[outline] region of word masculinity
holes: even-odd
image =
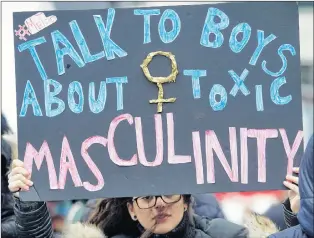
[[[81,149],[81,155],[87,166],[97,179],[98,183],[94,185],[87,181],[82,182],[76,164],[77,158],[74,159],[68,139],[65,135],[62,142],[60,161],[59,180],[57,177],[54,161],[47,142],[45,140],[38,152],[30,143],[27,143],[24,160],[26,168],[32,173],[34,160],[38,171],[41,167],[45,157],[47,163],[50,189],[64,189],[68,172],[69,172],[76,188],[82,186],[89,191],[97,191],[102,189],[105,183],[102,173],[89,155],[88,150],[93,144],[100,144],[108,149],[109,159],[118,166],[135,166],[139,164],[148,167],[157,167],[164,163],[164,149],[163,126],[162,116],[159,114],[155,114],[156,148],[156,156],[154,161],[148,161],[145,154],[145,150],[143,138],[141,117],[137,117],[133,118],[131,114],[123,114],[113,119],[109,127],[107,138],[100,136],[93,136],[82,142]],[[291,147],[285,129],[256,129],[240,128],[240,142],[237,141],[237,133],[235,127],[229,127],[229,132],[231,159],[231,166],[230,166],[217,137],[215,131],[211,130],[205,131],[205,140],[207,183],[215,183],[215,174],[214,151],[231,182],[239,183],[239,166],[241,173],[241,184],[248,184],[248,149],[247,142],[248,138],[254,138],[257,142],[257,155],[250,155],[253,157],[257,156],[258,164],[258,182],[266,183],[266,145],[267,139],[272,139],[280,137],[287,157],[287,173],[292,175],[293,160],[301,144],[303,137],[302,131],[298,132]],[[117,127],[122,121],[126,121],[131,125],[135,124],[135,136],[137,148],[137,152],[129,160],[121,159],[118,154],[115,147],[115,131]],[[167,163],[172,165],[177,164],[192,163],[192,155],[176,155],[174,145],[174,121],[172,113],[166,113],[167,131],[167,139],[168,143],[167,154],[168,154]],[[193,147],[195,171],[197,184],[204,184],[204,174],[203,157],[201,148],[200,131],[193,131],[191,138],[191,143]],[[240,162],[239,163],[237,147],[241,148]]]
[[[43,36],[18,45],[19,53],[28,50],[44,83],[44,108],[46,117],[54,117],[59,115],[65,110],[66,106],[64,101],[67,100],[69,109],[74,113],[78,114],[83,112],[85,98],[88,98],[90,111],[95,114],[103,111],[106,103],[107,86],[115,83],[117,99],[117,111],[123,110],[124,106],[123,95],[123,87],[130,82],[127,76],[109,77],[100,82],[98,99],[95,95],[95,82],[89,82],[88,97],[84,96],[82,84],[78,81],[69,82],[68,88],[67,99],[58,97],[63,87],[61,83],[54,79],[50,78],[45,70],[45,66],[36,49],[48,41]],[[51,38],[55,56],[58,75],[60,76],[65,74],[64,56],[69,56],[80,69],[87,65],[102,59],[111,60],[128,56],[128,53],[111,38],[115,16],[115,9],[108,9],[106,25],[100,15],[93,16],[104,49],[93,55],[90,51],[84,36],[76,20],[68,22],[81,55],[76,50],[67,37],[58,30],[51,32]],[[207,13],[203,27],[200,27],[200,45],[207,48],[220,48],[226,41],[222,31],[229,26],[229,18],[223,11],[210,6]],[[288,51],[292,56],[296,56],[296,49],[290,44],[283,44],[276,50],[282,62],[281,68],[276,71],[270,70],[266,60],[262,60],[261,67],[264,72],[274,78],[269,89],[269,94],[273,103],[277,105],[286,105],[292,100],[292,96],[288,95],[283,97],[279,95],[279,89],[286,83],[286,79],[283,75],[287,68],[288,63],[284,52]],[[181,23],[179,15],[173,9],[166,9],[161,15],[158,26],[158,32],[161,41],[166,44],[174,42],[181,32]],[[246,22],[237,24],[232,30],[228,42],[231,51],[237,54],[243,50],[253,35],[251,26]],[[19,116],[24,118],[30,105],[33,109],[33,115],[38,117],[43,115],[42,109],[39,103],[31,81],[27,80]],[[209,94],[209,104],[213,111],[221,111],[226,107],[228,96],[226,88],[219,84],[213,84]],[[206,69],[182,69],[179,73],[191,79],[193,98],[197,99],[201,97],[200,83],[208,74]],[[263,30],[257,30],[257,45],[248,62],[250,66],[255,66],[264,49],[277,38],[273,33],[266,37]],[[144,16],[144,35],[143,44],[151,44],[151,17],[161,14],[160,9],[134,9],[134,16]],[[237,73],[231,69],[227,72],[235,83],[229,94],[235,97],[239,90],[246,96],[251,93],[244,83],[250,71],[245,68],[242,72]],[[256,97],[256,111],[264,111],[262,85],[255,85]],[[165,21],[172,21],[172,30],[166,30]],[[214,40],[210,41],[210,35],[214,35]],[[240,34],[242,39],[238,40]],[[218,18],[218,23],[214,20]]]

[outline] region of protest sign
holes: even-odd
[[[247,2],[243,3],[233,3],[126,9],[113,9],[14,13],[15,55],[18,125],[18,137],[19,157],[31,173],[34,184],[30,191],[21,194],[22,200],[55,200],[169,194],[203,193],[284,189],[282,183],[287,173],[292,173],[292,165],[298,165],[303,149],[298,12],[297,4],[292,2]]]

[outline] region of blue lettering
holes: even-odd
[[[125,76],[123,77],[118,77],[108,78],[106,79],[106,83],[116,83],[117,99],[117,110],[123,110],[123,83],[128,83],[127,77]]]
[[[181,23],[180,19],[178,15],[174,10],[168,9],[166,10],[165,10],[161,18],[160,19],[158,26],[158,29],[159,35],[161,39],[164,43],[170,43],[174,41],[176,39],[180,32],[181,28]],[[173,29],[169,32],[166,31],[165,26],[165,21],[169,18],[172,22]]]
[[[192,76],[192,83],[193,95],[194,99],[197,99],[201,97],[200,86],[199,78],[207,75],[207,71],[205,70],[184,70],[184,72],[183,72],[185,76]]]
[[[64,57],[65,55],[69,55],[77,65],[81,68],[85,66],[85,64],[73,46],[68,40],[60,31],[57,30],[51,33],[51,34],[54,47],[55,51],[57,66],[58,70],[58,74],[61,75],[65,73],[64,62]],[[61,49],[59,47],[59,43],[62,43],[65,47]]]
[[[208,11],[203,29],[200,41],[200,44],[206,47],[219,48],[223,43],[224,39],[223,34],[219,31],[228,27],[229,23],[229,19],[227,15],[223,12],[220,10],[216,8],[209,8]],[[212,32],[215,36],[215,40],[214,42],[210,42],[209,40],[209,36]],[[217,16],[221,19],[219,23],[215,23],[214,18],[215,20],[215,16]]]
[[[106,82],[102,81],[101,82],[97,101],[95,98],[95,84],[94,82],[90,82],[89,87],[89,106],[91,111],[96,114],[101,112],[104,108],[105,106],[107,93],[106,86]]]
[[[264,111],[263,101],[262,86],[263,85],[257,85],[255,86],[256,92],[256,105],[257,111]]]
[[[293,56],[297,55],[296,54],[295,48],[292,45],[288,44],[283,44],[285,45],[281,45],[278,50],[278,55],[279,55],[281,59],[283,64],[281,68],[278,72],[275,73],[271,71],[266,68],[266,63],[265,59],[262,63],[262,69],[268,74],[274,77],[278,77],[284,73],[287,68],[287,60],[283,53],[283,51],[287,50],[290,51],[291,55]]]
[[[280,78],[276,78],[272,83],[270,88],[270,92],[271,100],[277,105],[283,105],[287,104],[292,100],[292,96],[290,95],[285,97],[281,97],[279,94],[279,89],[282,85],[286,83],[286,81],[285,77],[278,77]]]
[[[153,15],[158,15],[160,14],[160,10],[158,9],[148,9],[150,10],[135,9],[134,11],[134,15],[143,15],[144,17],[144,44],[150,43],[151,41],[150,23],[150,16]]]
[[[244,83],[244,81],[246,78],[249,72],[247,69],[244,69],[240,77],[232,70],[228,71],[228,72],[232,78],[234,80],[235,84],[230,92],[231,95],[235,97],[239,89],[240,89],[242,93],[246,96],[250,94],[250,91],[249,91]]]
[[[68,105],[72,112],[77,113],[77,114],[82,112],[83,111],[84,101],[84,96],[82,87],[81,83],[77,81],[74,81],[70,83],[68,90]],[[77,104],[75,101],[74,93],[77,93],[79,100],[79,101]]]
[[[238,53],[241,52],[244,47],[245,47],[249,40],[251,35],[251,28],[249,24],[245,23],[241,23],[236,26],[233,29],[230,36],[229,40],[229,44],[230,48],[234,53]],[[241,41],[239,42],[237,39],[237,35],[241,32],[243,32],[243,36]]]
[[[105,25],[100,15],[94,15],[94,19],[101,37],[107,60],[111,60],[115,58],[114,52],[119,57],[123,57],[127,56],[127,53],[114,42],[111,40],[110,36],[113,23],[115,14],[115,10],[111,8],[108,10],[106,26]]]
[[[19,52],[21,52],[27,49],[29,49],[29,51],[34,61],[38,71],[42,79],[45,80],[48,78],[44,68],[40,60],[36,50],[35,47],[36,46],[46,42],[45,37],[41,37],[33,40],[31,40],[20,45],[18,47]]]
[[[28,80],[26,84],[21,110],[19,116],[21,117],[25,117],[28,107],[31,104],[33,108],[33,112],[34,116],[42,116],[42,112],[39,104],[34,90],[32,85],[30,81]]]
[[[218,84],[214,84],[212,88],[209,95],[209,101],[210,105],[214,111],[220,111],[224,109],[227,103],[227,93],[225,89],[222,85]],[[216,95],[220,95],[220,97],[221,97],[219,102],[217,101],[216,100]]]
[[[102,51],[92,56],[88,47],[85,39],[77,23],[78,22],[74,20],[69,23],[73,34],[76,41],[79,47],[85,62],[86,63],[94,62],[95,61],[104,57],[105,56],[104,51]]]
[[[250,65],[254,65],[255,66],[258,59],[261,53],[265,46],[269,44],[272,41],[277,38],[276,36],[272,34],[270,35],[265,39],[264,38],[264,31],[260,30],[257,31],[258,45],[253,54],[249,62]]]
[[[45,104],[46,116],[49,117],[53,117],[58,115],[62,113],[65,109],[65,103],[60,99],[55,96],[61,92],[62,88],[62,85],[58,82],[54,80],[50,79],[46,79],[44,83],[45,99]],[[52,104],[55,103],[58,105],[56,109],[52,110]],[[50,86],[52,86],[54,87],[54,91],[52,92],[50,92]]]

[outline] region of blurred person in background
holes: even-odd
[[[211,219],[220,218],[225,218],[224,214],[221,208],[219,203],[214,195],[210,194],[196,194],[198,195],[193,195],[194,200],[193,209],[196,214],[200,216],[206,217]]]
[[[47,202],[47,204],[48,210],[52,220],[52,227],[54,232],[61,233],[64,228],[65,222],[66,222],[66,218],[72,206],[72,201],[67,200],[65,201],[61,201]]]

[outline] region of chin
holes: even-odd
[[[152,233],[159,235],[166,234],[174,229],[175,227],[170,226],[167,224],[158,224],[154,230],[154,232]]]

